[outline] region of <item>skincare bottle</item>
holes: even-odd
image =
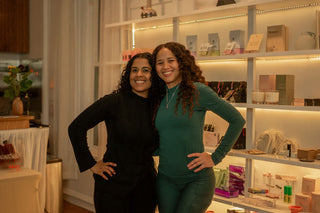
[[[287,157],[291,157],[291,144],[287,144]]]
[[[284,201],[285,203],[288,202],[288,186],[284,186]]]
[[[292,186],[287,186],[288,188],[287,187],[288,192],[288,196],[287,194],[288,199],[288,203],[292,203]]]

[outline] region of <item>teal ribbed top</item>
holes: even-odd
[[[178,178],[189,179],[206,171],[195,173],[187,168],[187,164],[193,159],[187,157],[188,154],[198,152],[204,152],[203,137],[203,130],[206,111],[209,110],[218,115],[228,122],[229,126],[221,143],[211,156],[216,166],[225,156],[230,150],[237,139],[245,123],[245,121],[240,113],[234,107],[217,96],[217,94],[209,87],[201,83],[194,83],[199,93],[198,98],[198,102],[193,109],[193,114],[190,119],[188,112],[183,115],[181,103],[179,104],[177,114],[175,114],[175,108],[176,100],[178,96],[179,88],[176,90],[179,85],[168,90],[168,100],[165,96],[159,107],[156,118],[155,124],[160,136],[159,157],[159,165],[158,169],[160,173],[173,178]],[[169,101],[168,109],[166,108],[167,100]]]

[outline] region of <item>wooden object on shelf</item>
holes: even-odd
[[[317,155],[317,151],[318,150],[310,148],[312,149],[298,149],[297,152],[297,158],[302,161],[311,162],[313,162],[315,159],[316,153]]]
[[[251,34],[250,38],[245,51],[247,53],[252,53],[259,52],[259,51],[263,37],[263,34]]]
[[[313,191],[314,192],[319,192],[320,190],[320,176],[314,175],[307,175],[303,177],[302,182],[302,188],[301,192],[304,194],[311,195]]]
[[[310,195],[306,195],[301,193],[297,193],[295,196],[295,205],[297,206],[301,206],[303,211],[308,212],[310,211],[311,207],[311,197]]]
[[[16,129],[20,129],[29,128],[29,121],[35,118],[33,117],[35,116],[28,116],[24,115],[22,116],[0,116],[0,130]]]
[[[266,51],[269,52],[287,51],[288,49],[288,27],[287,27],[284,25],[276,25],[274,26],[268,26],[267,29],[267,34]]]
[[[312,192],[311,199],[311,209],[313,213],[320,213],[320,192]]]

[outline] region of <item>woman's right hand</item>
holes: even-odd
[[[93,173],[99,175],[105,179],[106,180],[108,180],[108,177],[103,173],[105,172],[111,177],[116,174],[113,167],[115,167],[118,165],[112,162],[104,162],[101,160],[100,160],[91,168],[90,169]]]

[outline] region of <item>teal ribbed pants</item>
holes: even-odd
[[[159,173],[157,177],[157,184],[158,206],[160,213],[204,213],[211,203],[213,197],[215,185],[215,178],[214,174],[211,169],[210,171],[200,175],[194,180],[184,183],[181,181],[171,178]]]

